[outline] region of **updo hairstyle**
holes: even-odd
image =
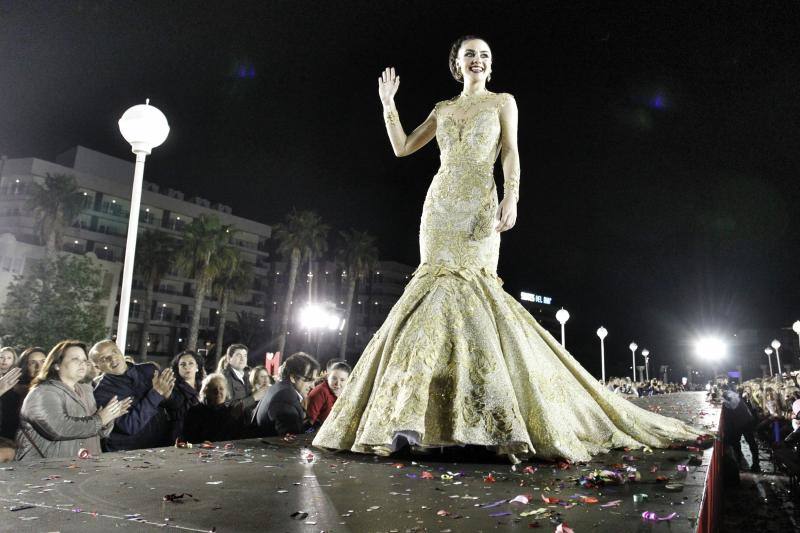
[[[459,82],[463,82],[463,75],[458,71],[457,64],[458,53],[463,43],[468,40],[479,39],[488,42],[484,38],[474,35],[464,35],[454,41],[451,47],[449,57],[449,68],[454,79]]]

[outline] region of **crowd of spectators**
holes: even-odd
[[[332,359],[323,372],[315,358],[303,352],[296,353],[285,359],[273,377],[263,365],[248,369],[248,347],[242,344],[231,344],[220,359],[215,371],[206,375],[204,359],[192,350],[179,352],[163,370],[154,362],[137,363],[122,353],[112,340],[101,341],[90,348],[78,341],[65,339],[47,352],[41,347],[27,347],[20,355],[11,347],[0,348],[0,462],[55,457],[95,456],[104,452],[288,434],[299,434],[322,424],[347,382],[351,369],[344,361]]]
[[[606,387],[613,392],[622,395],[637,397],[643,397],[669,393],[682,392],[690,389],[689,384],[685,385],[680,383],[664,382],[655,378],[648,380],[635,382],[628,378],[613,377],[608,380]]]
[[[741,450],[741,440],[744,439],[750,449],[753,464],[748,467],[753,471],[760,471],[759,444],[773,455],[777,450],[792,449],[797,453],[800,442],[800,385],[798,381],[798,373],[794,373],[748,380],[740,384],[718,379],[708,385],[710,399],[721,403],[725,412],[723,417],[724,431],[724,444],[741,469],[747,469],[748,466]]]

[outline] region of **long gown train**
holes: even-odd
[[[518,456],[582,461],[613,447],[665,447],[676,440],[693,439],[700,432],[677,420],[646,411],[601,386],[514,298],[505,292],[496,273],[500,236],[492,227],[498,200],[492,170],[500,149],[501,127],[500,112],[513,98],[507,94],[487,93],[438,103],[434,110],[442,162],[426,196],[420,230],[421,264],[380,329],[370,341],[353,370],[347,386],[315,438],[314,446],[365,453],[392,451],[405,441],[424,446],[480,445]]]

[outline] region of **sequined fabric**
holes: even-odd
[[[679,421],[646,411],[605,389],[510,295],[506,293],[496,271],[501,236],[492,228],[498,197],[491,170],[498,156],[501,131],[499,112],[511,95],[487,93],[468,101],[449,100],[436,105],[437,137],[442,163],[430,186],[424,203],[420,233],[421,263],[401,297],[356,364],[348,384],[314,440],[316,446],[365,453],[386,453],[404,440],[424,446],[484,445],[501,453],[585,461],[593,455],[617,447],[664,447],[674,440],[694,438],[698,432]]]

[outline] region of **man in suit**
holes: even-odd
[[[302,352],[297,352],[286,359],[282,368],[279,382],[269,387],[266,394],[256,409],[254,420],[258,428],[259,435],[268,436],[303,433],[308,427],[306,416],[302,403],[312,388],[320,365],[312,356]]]
[[[231,395],[228,401],[231,405],[240,409],[245,420],[250,420],[256,403],[261,400],[266,392],[266,388],[253,392],[251,386],[249,378],[249,371],[246,367],[248,359],[248,347],[242,344],[232,344],[228,348],[224,357],[221,373],[226,377]]]

